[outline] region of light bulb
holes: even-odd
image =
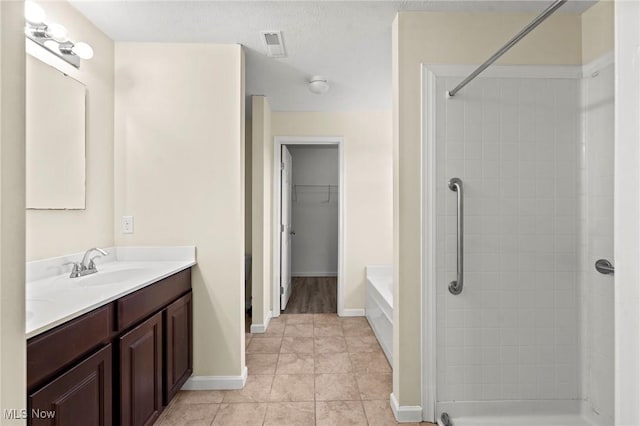
[[[44,22],[46,16],[44,10],[37,4],[32,1],[27,0],[29,1],[25,1],[24,7],[24,11],[25,19],[30,22],[35,24]]]
[[[83,59],[87,60],[92,58],[94,53],[93,50],[89,44],[83,42],[79,42],[75,44],[74,44],[71,50],[72,52],[82,59]]]
[[[47,26],[47,35],[54,40],[59,43],[65,43],[68,39],[68,33],[67,29],[63,26],[59,24],[52,24]]]

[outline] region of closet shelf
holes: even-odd
[[[331,193],[337,193],[340,186],[333,184],[293,184],[293,201],[296,202],[298,201],[298,189],[304,191],[308,189],[310,190],[317,189],[324,191],[317,191],[317,193],[326,194],[327,199],[321,202],[324,203],[331,203]]]

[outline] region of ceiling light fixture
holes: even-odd
[[[327,93],[330,87],[328,81],[325,77],[321,76],[313,76],[309,82],[309,89],[312,93],[317,94],[323,94]]]
[[[91,59],[93,56],[93,49],[87,43],[81,42],[74,43],[69,41],[67,29],[63,25],[55,23],[46,24],[45,21],[46,16],[44,10],[37,4],[32,1],[28,0],[25,3],[25,20],[26,18],[25,33],[26,37],[77,68],[80,68],[80,59]]]

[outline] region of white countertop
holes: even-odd
[[[34,262],[27,262],[26,304],[26,338],[28,339],[93,310],[108,303],[192,266],[196,264],[194,246],[188,247],[130,247],[106,248],[110,255],[100,261],[96,258],[98,272],[84,277],[69,278],[71,266],[60,266],[68,260],[78,261],[82,254],[77,254]]]

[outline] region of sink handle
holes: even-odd
[[[82,265],[78,262],[69,261],[62,264],[63,266],[72,265],[73,265],[72,272],[71,270],[70,278],[75,278],[79,276],[80,274],[81,266]]]

